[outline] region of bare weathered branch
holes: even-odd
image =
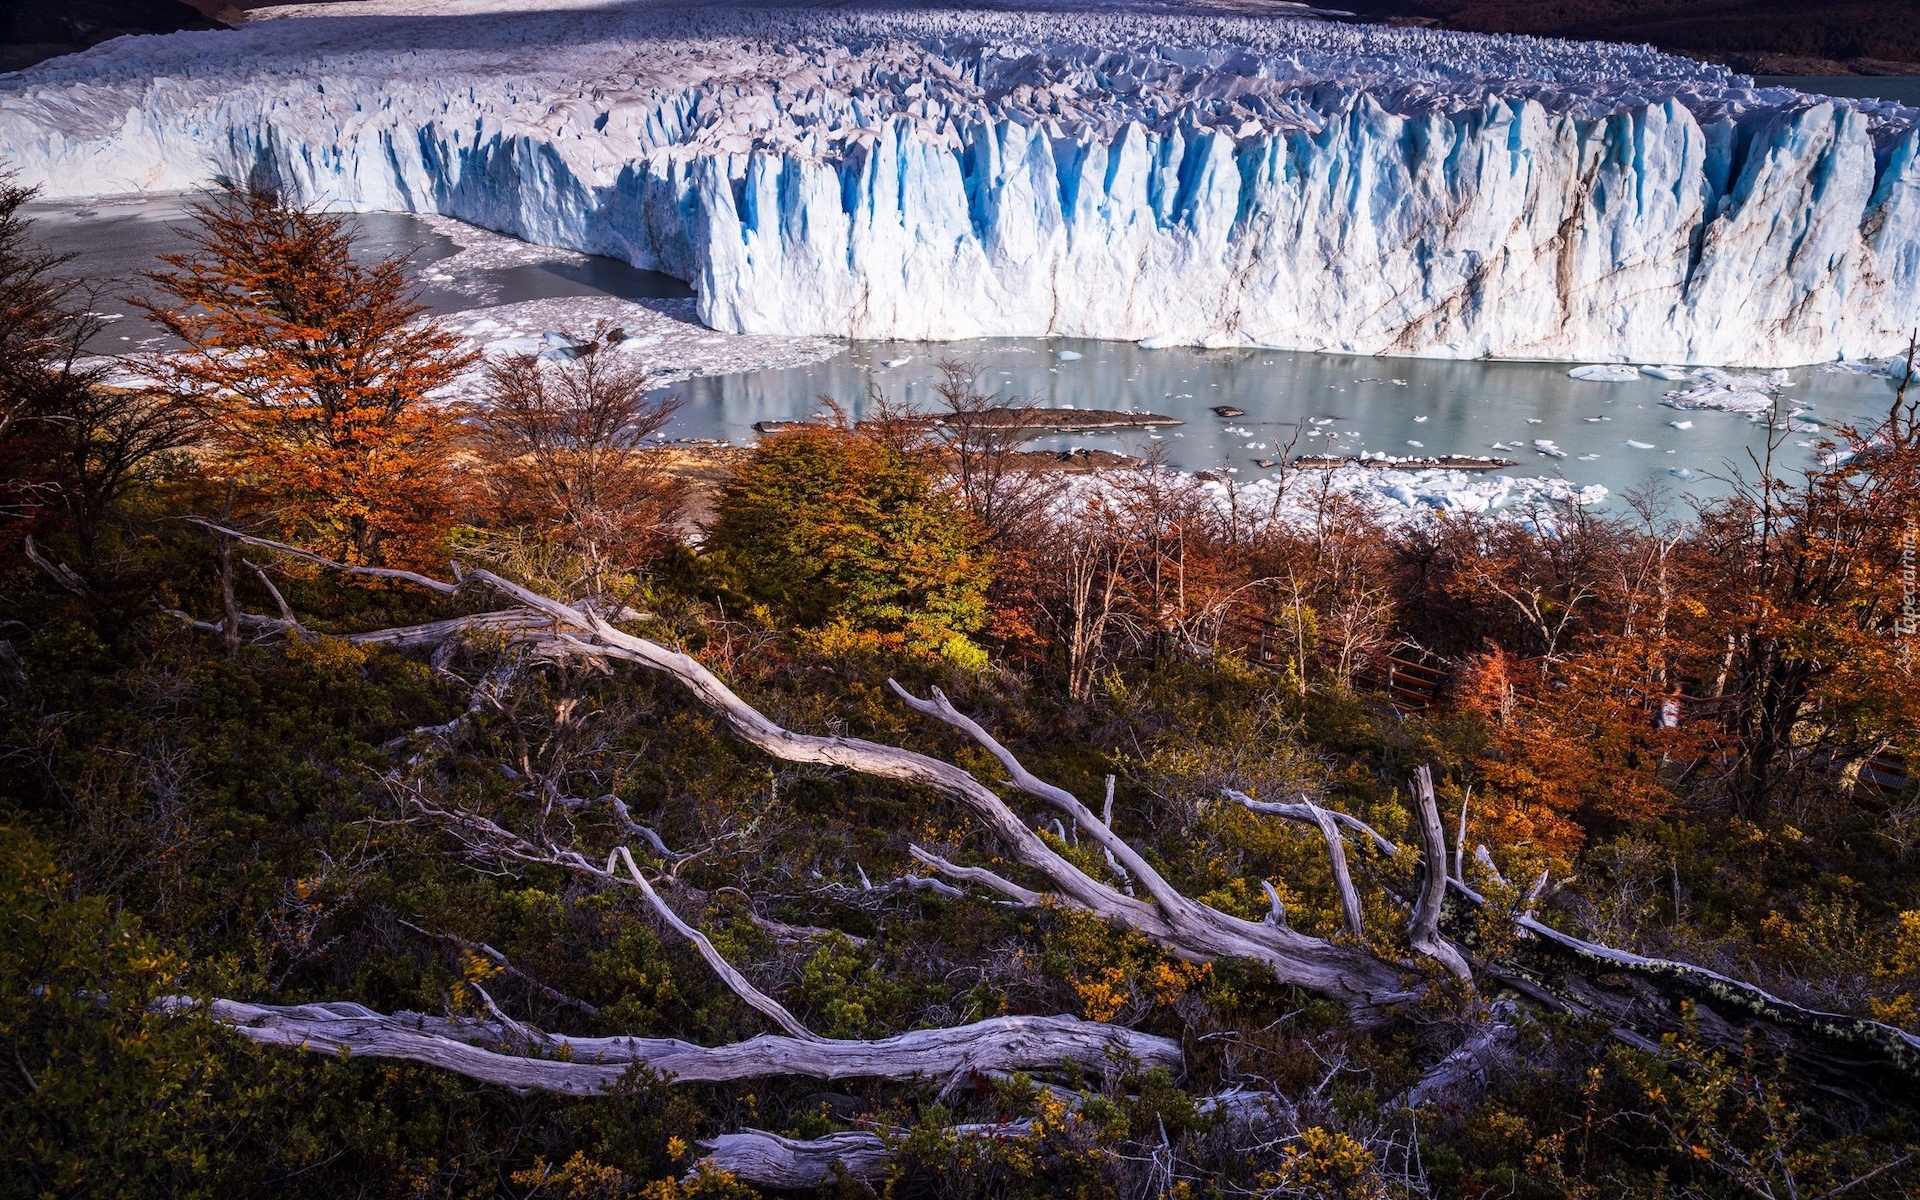
[[[834,1183],[840,1176],[868,1181],[884,1176],[906,1131],[845,1131],[810,1140],[791,1139],[758,1129],[744,1129],[704,1141],[709,1153],[704,1161],[744,1182],[765,1187],[788,1188],[815,1188]],[[1195,1108],[1199,1115],[1240,1123],[1256,1122],[1292,1114],[1292,1106],[1274,1093],[1233,1090],[1200,1099]],[[1014,1139],[1027,1135],[1034,1126],[1030,1119],[1003,1122],[955,1125],[943,1132],[960,1140]]]
[[[778,1075],[818,1078],[944,1079],[956,1070],[1021,1071],[1052,1069],[1065,1062],[1102,1072],[1127,1063],[1178,1068],[1182,1060],[1177,1042],[1124,1028],[1066,1017],[1001,1017],[956,1027],[914,1031],[872,1041],[801,1039],[769,1034],[719,1047],[701,1047],[681,1040],[554,1035],[513,1024],[402,1013],[386,1015],[349,1002],[274,1007],[218,998],[205,1004],[187,997],[169,997],[157,1003],[158,1010],[179,1015],[204,1010],[212,1019],[255,1042],[329,1055],[414,1060],[481,1081],[522,1089],[582,1096],[605,1095],[636,1065],[681,1082],[719,1082]]]
[[[681,919],[658,895],[640,871],[626,847],[620,846],[609,857],[607,870],[612,873],[617,862],[624,865],[633,883],[643,894],[658,916],[693,944],[709,966],[735,994],[758,1011],[767,1016],[794,1038],[805,1041],[820,1041],[824,1040],[809,1030],[782,1005],[758,990],[724,958],[704,935]]]
[[[1314,805],[1259,801],[1236,789],[1224,789],[1224,796],[1251,811],[1317,826],[1318,820],[1313,810],[1318,809],[1328,815],[1337,823],[1366,838],[1381,855],[1391,858],[1397,851],[1396,845],[1365,822],[1343,812]]]
[[[1414,787],[1417,822],[1422,842],[1423,874],[1419,893],[1409,925],[1409,942],[1415,951],[1434,959],[1464,983],[1471,984],[1472,974],[1464,958],[1440,935],[1439,922],[1448,886],[1447,849],[1429,766],[1423,765],[1415,772]]]
[[[88,595],[88,589],[83,579],[67,565],[49,559],[42,554],[32,536],[24,537],[24,549],[27,559],[64,590],[83,598]]]
[[[1433,1067],[1413,1086],[1400,1096],[1396,1103],[1400,1107],[1415,1108],[1449,1098],[1464,1100],[1469,1089],[1485,1085],[1495,1064],[1517,1038],[1516,1013],[1511,1002],[1501,1001],[1489,1006],[1482,1022],[1462,1044]]]
[[[305,630],[298,620],[289,603],[262,567],[248,560],[242,560],[252,570],[274,600],[289,631],[304,634]]]
[[[187,521],[239,542],[282,553],[340,573],[373,577],[414,584],[443,595],[451,596],[459,590],[459,584],[449,584],[414,572],[396,569],[343,564],[299,547],[239,532],[200,517],[185,517]]]
[[[1039,907],[1046,899],[1040,894],[1019,886],[984,868],[959,866],[918,846],[909,846],[909,853],[917,860],[950,877],[983,885],[1008,897],[1021,906]]]
[[[1327,812],[1306,800],[1305,804],[1326,841],[1334,881],[1338,894],[1347,931],[1356,941],[1364,938],[1361,903],[1351,878],[1342,837],[1336,824]]]

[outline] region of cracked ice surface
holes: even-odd
[[[304,198],[360,209],[440,213],[548,245],[611,255],[694,282],[701,322],[732,333],[933,339],[1049,335],[1401,354],[1770,366],[1895,353],[1920,317],[1920,113],[1882,102],[1822,102],[1645,48],[1213,15],[1181,9],[962,11],[883,7],[712,7],[615,0],[365,0],[352,6],[272,9],[236,31],[125,38],[0,79],[0,157],[53,197],[198,187],[217,174],[277,184]]]

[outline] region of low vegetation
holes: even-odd
[[[567,355],[486,363],[488,402],[463,407],[432,395],[467,360],[413,305],[398,262],[356,265],[341,221],[240,191],[214,197],[148,301],[187,351],[142,365],[154,386],[114,389],[84,359],[89,304],[33,246],[17,188],[0,198],[0,1036],[0,1196],[742,1196],[793,1189],[848,1196],[1898,1197],[1920,1182],[1920,718],[1911,561],[1920,551],[1920,421],[1904,392],[1871,429],[1835,431],[1825,467],[1791,476],[1757,460],[1728,499],[1686,514],[1649,495],[1612,514],[1566,509],[1384,528],[1302,471],[1287,480],[1309,521],[1214,502],[1196,481],[1144,464],[1062,479],[1030,470],[963,363],[947,368],[939,428],[893,411],[764,438],[721,491],[711,523],[689,533],[684,493],[643,444],[672,414],[596,330]]]

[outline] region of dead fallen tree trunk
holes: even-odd
[[[884,1177],[908,1131],[846,1131],[804,1141],[750,1128],[714,1137],[701,1144],[710,1151],[703,1161],[747,1183],[764,1187],[809,1188],[832,1184],[842,1176],[862,1181]],[[1198,1100],[1196,1114],[1246,1125],[1293,1119],[1294,1107],[1275,1093],[1234,1090]],[[999,1122],[955,1125],[944,1132],[962,1141],[1008,1140],[1022,1138],[1032,1132],[1032,1120],[1022,1119]]]
[[[792,1013],[729,964],[705,936],[674,913],[642,874],[630,853],[620,846],[596,876],[636,886],[662,921],[689,941],[726,987],[787,1032],[718,1047],[703,1047],[676,1039],[552,1035],[508,1018],[481,992],[495,1019],[460,1019],[412,1013],[384,1014],[350,1002],[276,1007],[218,998],[204,1006],[213,1020],[260,1044],[300,1048],[314,1053],[413,1060],[508,1088],[584,1096],[606,1094],[635,1066],[684,1082],[721,1082],[780,1074],[816,1078],[961,1079],[974,1075],[1075,1066],[1098,1073],[1126,1066],[1180,1068],[1182,1048],[1171,1039],[1065,1016],[1001,1017],[961,1026],[914,1031],[872,1041],[827,1039],[810,1032]],[[157,1003],[159,1010],[182,1015],[202,1007],[189,997],[169,997]]]
[[[533,646],[538,656],[636,664],[672,676],[744,740],[781,761],[825,765],[925,787],[968,808],[997,836],[1012,861],[1046,881],[1038,890],[984,869],[953,864],[916,846],[915,855],[951,878],[987,887],[1019,904],[1056,903],[1131,928],[1190,960],[1241,957],[1264,964],[1278,980],[1341,1001],[1358,1024],[1375,1023],[1426,992],[1427,980],[1361,945],[1311,937],[1288,928],[1278,908],[1267,922],[1247,921],[1186,897],[1074,795],[1032,776],[1007,749],[937,692],[926,701],[894,689],[913,708],[966,733],[997,759],[1016,788],[1053,805],[1096,842],[1133,887],[1133,896],[1085,872],[1051,847],[990,788],[959,767],[916,752],[855,738],[809,735],[784,728],[748,704],[694,658],[618,629],[591,607],[566,605],[485,571],[472,571],[456,585],[390,570],[381,576],[452,595],[467,587],[489,588],[516,606],[510,619],[461,618],[473,627]],[[1741,981],[1689,964],[1647,958],[1574,938],[1525,915],[1512,918],[1522,934],[1515,951],[1497,963],[1470,961],[1457,948],[1472,943],[1475,920],[1490,918],[1484,898],[1448,873],[1445,840],[1430,779],[1422,778],[1414,790],[1424,872],[1410,903],[1409,941],[1415,952],[1467,983],[1476,967],[1538,1003],[1609,1022],[1624,1039],[1645,1046],[1692,1021],[1717,1044],[1736,1044],[1745,1029],[1759,1029],[1838,1090],[1920,1079],[1920,1038],[1880,1022],[1805,1009]],[[1342,825],[1390,855],[1394,844],[1351,817],[1303,804],[1266,808],[1276,815],[1308,821],[1336,848]],[[303,551],[251,537],[249,544],[295,553],[308,561],[338,567]],[[458,634],[458,621],[435,628],[434,636]],[[1349,880],[1341,905],[1351,913]],[[420,644],[410,632],[396,643]]]
[[[737,1132],[719,1135],[703,1143],[709,1152],[704,1161],[746,1183],[764,1187],[803,1189],[834,1183],[841,1175],[861,1181],[883,1176],[896,1151],[879,1133],[848,1131],[808,1140],[795,1140],[757,1129],[744,1129]],[[1016,1137],[1026,1132],[1028,1121],[992,1125],[957,1126],[952,1132],[958,1137]]]
[[[486,587],[518,606],[513,621],[468,620],[506,637],[533,643],[541,657],[630,662],[671,676],[722,717],[737,736],[782,761],[825,765],[929,788],[967,807],[993,831],[1015,861],[1048,880],[1048,900],[1134,929],[1187,959],[1247,958],[1265,965],[1279,981],[1341,1001],[1358,1024],[1377,1024],[1425,991],[1419,975],[1356,944],[1338,943],[1300,933],[1279,920],[1252,922],[1183,896],[1075,796],[1037,779],[975,722],[954,710],[943,695],[919,701],[894,684],[895,693],[917,710],[964,731],[994,754],[1013,777],[1013,785],[1058,807],[1099,842],[1148,898],[1140,899],[1091,876],[1049,846],[992,790],[961,768],[913,751],[856,738],[808,735],[784,728],[747,703],[692,657],[617,628],[598,612],[546,597],[485,570],[473,570],[454,585],[405,572],[382,571],[381,578],[418,583],[446,596],[464,587]],[[308,562],[346,570],[311,553],[208,526],[257,546],[285,550]],[[550,624],[543,630],[519,628],[519,613],[541,613]],[[394,642],[417,645],[411,629]],[[1033,898],[1041,894],[1019,888],[1018,894]]]
[[[1606,1022],[1623,1042],[1651,1050],[1663,1034],[1691,1032],[1721,1047],[1739,1047],[1750,1033],[1784,1055],[1819,1086],[1843,1096],[1900,1095],[1920,1081],[1920,1036],[1871,1019],[1810,1009],[1778,997],[1753,984],[1691,963],[1647,957],[1583,939],[1552,927],[1527,913],[1509,915],[1492,912],[1484,896],[1460,878],[1449,878],[1445,920],[1461,945],[1474,946],[1480,921],[1510,920],[1520,935],[1497,963],[1475,959],[1479,971],[1542,1007]],[[1313,825],[1307,806],[1259,802],[1229,790],[1228,797],[1254,811]],[[1336,814],[1341,823],[1361,833],[1387,858],[1396,853],[1396,845],[1353,817]]]
[[[766,1034],[720,1047],[704,1047],[676,1039],[550,1035],[513,1021],[456,1019],[413,1013],[383,1014],[348,1001],[283,1007],[220,999],[203,1004],[182,996],[159,1001],[160,1011],[181,1014],[204,1010],[214,1021],[259,1044],[301,1049],[320,1054],[415,1061],[509,1088],[583,1096],[605,1095],[636,1065],[679,1082],[722,1082],[769,1076],[797,1076],[825,1080],[947,1078],[957,1073],[1046,1070],[1068,1063],[1100,1073],[1124,1063],[1180,1068],[1180,1045],[1169,1039],[1065,1016],[1003,1017],[955,1027],[915,1031],[869,1042]]]
[[[716,1136],[702,1144],[710,1151],[703,1161],[748,1183],[764,1187],[809,1188],[831,1184],[841,1177],[871,1181],[885,1175],[908,1131],[847,1131],[802,1141],[751,1128]],[[1270,1093],[1234,1093],[1224,1098],[1207,1098],[1196,1107],[1201,1114],[1245,1119],[1253,1114],[1291,1111],[1289,1106]],[[1015,1140],[1029,1135],[1034,1122],[1021,1119],[1000,1122],[955,1125],[944,1132],[961,1141]]]

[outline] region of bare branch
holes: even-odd
[[[88,595],[88,588],[79,575],[66,565],[46,558],[39,550],[32,536],[28,535],[24,540],[24,550],[27,557],[32,563],[64,590],[83,598]]]
[[[341,573],[374,577],[410,583],[449,597],[458,591],[459,585],[446,583],[410,571],[343,564],[306,550],[284,543],[256,537],[233,530],[199,517],[185,517],[187,521],[229,538],[251,545],[283,553]]]
[[[1464,881],[1463,862],[1468,816],[1472,787],[1469,783],[1463,787],[1453,858],[1453,878]]]
[[[242,560],[253,571],[274,600],[288,629],[293,632],[304,633],[304,628],[299,622],[288,602],[263,568],[249,560]]]
[[[1391,858],[1397,851],[1396,845],[1363,821],[1341,811],[1302,804],[1261,801],[1254,799],[1242,792],[1231,788],[1223,790],[1225,796],[1251,811],[1308,824],[1319,825],[1312,809],[1317,809],[1348,829],[1365,837],[1381,855]]]
[[[1427,1072],[1418,1082],[1399,1097],[1397,1106],[1411,1108],[1433,1103],[1444,1098],[1459,1097],[1470,1088],[1485,1085],[1495,1063],[1519,1035],[1514,1020],[1517,1015],[1511,1002],[1501,1001],[1491,1005],[1484,1021],[1466,1041]]]
[[[1263,879],[1261,883],[1263,890],[1269,901],[1269,913],[1266,919],[1267,923],[1282,926],[1286,926],[1286,913],[1284,903],[1278,891],[1269,880]]]
[[[809,1030],[783,1006],[757,989],[724,958],[704,935],[681,919],[659,896],[639,870],[627,848],[621,845],[610,855],[607,870],[612,873],[617,862],[624,865],[635,886],[639,888],[656,913],[680,934],[694,944],[701,956],[730,989],[752,1007],[767,1016],[794,1038],[804,1041],[825,1041]]]
[[[1127,1062],[1178,1068],[1182,1060],[1179,1044],[1169,1039],[1071,1017],[1003,1017],[950,1028],[914,1031],[872,1041],[800,1039],[768,1034],[720,1047],[702,1047],[679,1040],[555,1035],[518,1023],[435,1017],[414,1013],[382,1014],[350,1002],[285,1006],[259,1005],[220,998],[206,1003],[176,995],[156,1002],[155,1010],[180,1016],[204,1010],[214,1021],[260,1044],[296,1048],[319,1054],[418,1061],[477,1080],[521,1089],[590,1097],[608,1093],[637,1065],[680,1082],[719,1082],[782,1075],[818,1078],[944,1079],[957,1069],[1020,1071],[1056,1068],[1065,1061],[1099,1072]],[[550,1057],[501,1052],[507,1045],[538,1050]]]
[[[1066,790],[1034,777],[1017,758],[977,723],[954,708],[939,688],[932,689],[932,700],[921,701],[890,678],[889,685],[900,698],[917,712],[936,718],[968,734],[996,758],[1009,773],[1014,786],[1063,809],[1109,853],[1115,856],[1132,876],[1137,877],[1155,903],[1170,916],[1188,912],[1198,907],[1163,879],[1128,843],[1114,835],[1079,799]]]
[[[1356,940],[1364,939],[1361,903],[1351,877],[1344,848],[1343,840],[1335,823],[1327,812],[1303,798],[1303,802],[1313,817],[1326,842],[1333,875],[1348,933]]]
[[[959,866],[916,845],[909,847],[909,853],[917,860],[950,877],[980,884],[1011,898],[1016,903],[1026,907],[1039,907],[1047,899],[1040,894],[1019,886],[984,868]]]
[[[1414,788],[1419,830],[1422,842],[1424,873],[1419,894],[1409,926],[1409,941],[1415,951],[1437,960],[1457,978],[1470,985],[1472,974],[1463,957],[1440,934],[1438,925],[1448,886],[1447,849],[1429,767],[1423,764],[1415,773]]]

